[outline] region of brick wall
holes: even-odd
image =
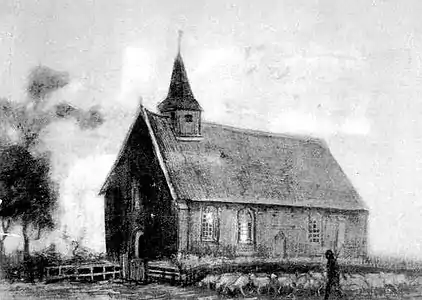
[[[218,209],[219,227],[218,241],[212,242],[201,242],[201,210],[212,203],[191,203],[189,213],[189,227],[185,230],[189,236],[189,244],[204,245],[233,245],[240,249],[238,242],[238,229],[237,214],[239,210],[246,207],[253,212],[255,229],[254,234],[254,255],[258,254],[260,248],[265,248],[270,256],[281,257],[286,255],[290,257],[299,256],[320,256],[328,249],[336,248],[338,244],[338,237],[339,223],[344,222],[344,235],[339,239],[343,241],[343,247],[339,247],[342,256],[356,257],[366,249],[366,235],[365,224],[367,216],[356,214],[332,213],[323,210],[296,208],[278,207],[246,206],[231,204],[218,204],[213,205]],[[310,216],[318,222],[320,230],[320,242],[310,242],[308,235],[308,224]]]

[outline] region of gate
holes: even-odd
[[[133,259],[129,259],[127,254],[123,254],[125,255],[121,255],[120,260],[122,274],[122,278],[129,281],[144,282],[146,281],[146,270],[147,264],[144,260],[139,258]]]
[[[143,259],[133,259],[130,261],[129,268],[129,277],[128,275],[130,281],[143,282],[145,281],[146,277],[146,272],[145,263]]]

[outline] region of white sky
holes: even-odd
[[[118,150],[142,95],[146,106],[152,110],[166,95],[175,53],[178,28],[185,31],[182,48],[185,63],[194,93],[204,109],[206,119],[232,125],[281,132],[308,133],[325,138],[334,154],[371,210],[371,246],[377,251],[415,255],[421,254],[422,227],[418,226],[422,218],[422,135],[421,102],[422,1],[317,0],[207,1],[201,0],[177,1],[99,0],[30,0],[22,1],[2,0],[0,4],[0,61],[4,62],[0,70],[0,95],[18,100],[23,97],[24,79],[30,68],[40,63],[61,71],[69,71],[74,80],[71,86],[55,95],[54,99],[67,99],[81,106],[101,104],[108,120],[104,127],[92,133],[80,133],[65,121],[59,128],[46,130],[45,136],[50,142],[49,147],[55,151],[56,175],[77,181],[79,177],[69,174],[72,166],[82,162],[111,161]],[[93,184],[86,188],[93,196],[100,172],[107,173],[106,167],[82,180]]]

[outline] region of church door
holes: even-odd
[[[145,257],[147,253],[145,236],[143,234],[139,236],[138,241],[138,257],[141,258],[145,258]]]

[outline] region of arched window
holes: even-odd
[[[189,123],[193,122],[193,116],[189,114],[188,114],[186,115],[185,116],[185,122]]]
[[[239,243],[248,244],[254,243],[253,242],[253,217],[250,211],[246,209],[244,209],[239,212],[238,217],[238,239]]]
[[[217,218],[216,209],[213,207],[207,207],[203,210],[202,214],[201,225],[201,237],[202,241],[215,241],[217,238]]]
[[[313,218],[311,218],[309,219],[308,228],[308,238],[310,242],[315,243],[320,243],[321,241],[321,232],[320,223],[317,219]]]
[[[132,182],[132,202],[134,209],[139,210],[141,206],[141,201],[139,185],[138,181],[134,179]]]

